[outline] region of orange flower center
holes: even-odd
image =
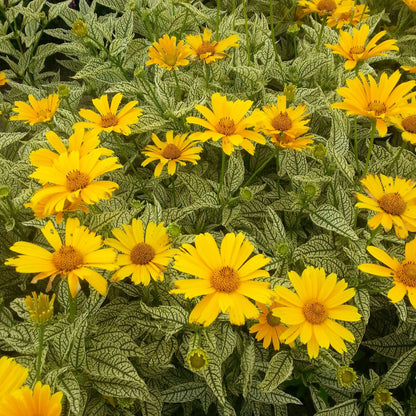
[[[279,325],[281,321],[280,318],[273,315],[272,311],[269,311],[266,317],[267,322],[270,326],[275,327]]]
[[[228,293],[232,293],[237,290],[240,284],[239,274],[233,268],[226,266],[219,269],[213,271],[210,277],[210,282],[212,286],[216,291]]]
[[[42,109],[44,110],[40,110],[37,114],[37,117],[40,123],[41,122],[46,122],[51,120],[53,115],[51,111],[48,109]]]
[[[305,318],[309,323],[314,324],[322,324],[327,318],[327,312],[325,306],[318,302],[309,302],[311,303],[306,303],[303,308],[303,311]]]
[[[72,192],[85,188],[90,182],[89,177],[85,174],[79,171],[78,169],[67,174],[66,178],[67,180],[66,184],[67,188],[70,192]]]
[[[146,243],[141,242],[143,243],[139,243],[131,250],[130,257],[130,258],[133,264],[142,265],[144,265],[148,263],[153,259],[155,255],[155,251],[153,247]]]
[[[368,106],[367,111],[372,111],[374,112],[376,116],[380,116],[381,114],[385,113],[387,109],[385,104],[378,101],[371,101]]]
[[[179,148],[175,145],[173,144],[169,144],[163,149],[162,154],[162,156],[167,159],[171,159],[171,160],[179,158],[181,156],[181,152]]]
[[[274,129],[281,131],[285,131],[290,129],[292,126],[292,121],[287,112],[280,112],[276,117],[275,116],[271,122],[271,123]]]
[[[406,117],[402,122],[403,129],[413,134],[416,134],[416,115],[412,115],[407,117]]]
[[[106,114],[108,115],[102,115],[101,118],[101,127],[106,128],[110,127],[115,126],[117,125],[119,120],[118,119],[114,114],[110,113]]]
[[[201,45],[198,48],[196,52],[199,58],[201,55],[208,54],[212,55],[215,54],[215,46],[216,42],[214,43],[212,43],[207,41],[203,41]]]
[[[218,123],[217,131],[222,134],[226,135],[227,136],[234,134],[235,130],[235,125],[233,120],[229,117],[224,117],[226,118],[221,118]]]
[[[378,202],[380,207],[387,213],[391,215],[402,215],[405,211],[406,207],[406,203],[401,195],[397,192],[393,193],[388,193],[382,196]]]
[[[355,55],[362,54],[365,50],[366,49],[362,46],[358,45],[351,47],[349,52],[351,55]]]
[[[69,245],[70,246],[63,245],[59,250],[54,253],[52,258],[52,262],[56,268],[62,273],[66,273],[74,270],[80,267],[83,263],[83,256],[78,250],[73,247]]]
[[[408,261],[404,261],[395,272],[395,278],[406,286],[411,287],[416,287],[416,264],[413,262]]]
[[[164,61],[167,65],[172,67],[176,64],[177,60],[177,58],[176,54],[170,54],[165,56]]]
[[[332,13],[337,7],[337,5],[335,1],[333,0],[320,0],[317,5],[317,9],[323,12],[330,13]]]

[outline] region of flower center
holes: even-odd
[[[78,169],[67,174],[66,178],[67,180],[66,184],[67,188],[70,192],[72,192],[85,188],[90,182],[89,177],[85,174],[79,171]]]
[[[50,110],[48,109],[42,109],[44,110],[40,110],[37,114],[37,117],[40,123],[41,122],[46,122],[51,120],[52,116],[52,114]]]
[[[113,126],[116,126],[118,123],[118,119],[114,114],[110,113],[106,114],[108,115],[101,116],[101,127],[106,128]]]
[[[303,308],[303,312],[306,320],[312,324],[322,324],[327,318],[327,312],[325,306],[318,302],[309,302],[311,303],[306,303]]]
[[[398,192],[393,193],[388,193],[382,196],[382,197],[378,202],[380,207],[387,213],[391,215],[402,215],[406,208],[406,203],[402,197]]]
[[[333,0],[320,0],[318,4],[317,5],[318,10],[322,11],[323,12],[327,12],[331,13],[335,10],[337,6],[335,1]]]
[[[199,58],[202,55],[207,54],[212,55],[216,53],[214,43],[209,42],[207,41],[203,41],[201,45],[198,48],[196,52]]]
[[[233,120],[229,117],[224,117],[226,118],[221,118],[218,123],[217,131],[222,134],[226,135],[227,136],[232,135],[235,131],[235,125]]]
[[[386,106],[385,104],[378,101],[372,101],[368,106],[367,111],[374,111],[375,115],[378,116],[386,112]]]
[[[217,291],[228,293],[232,293],[237,290],[240,284],[239,276],[235,270],[228,266],[226,266],[219,269],[213,271],[210,277],[210,282],[213,288]]]
[[[164,60],[166,64],[172,67],[176,64],[177,60],[177,58],[176,54],[170,54],[165,56]]]
[[[411,287],[416,287],[416,263],[408,261],[404,261],[399,267],[396,272],[395,274],[395,278],[406,286]]]
[[[139,243],[131,250],[130,257],[130,258],[133,264],[142,265],[144,265],[148,263],[153,259],[155,255],[155,251],[153,247],[146,243]]]
[[[411,115],[402,120],[402,125],[404,130],[413,134],[416,134],[416,115]]]
[[[281,321],[280,318],[273,315],[272,311],[269,311],[266,317],[267,322],[270,326],[275,327],[279,325]]]
[[[177,146],[173,144],[169,144],[163,149],[162,154],[162,156],[167,159],[171,159],[171,160],[179,158],[181,156],[181,152]]]
[[[80,267],[83,263],[83,257],[81,253],[73,247],[69,245],[70,246],[63,245],[60,249],[53,254],[52,261],[55,267],[61,272],[66,273],[76,269]]]
[[[276,130],[283,131],[289,130],[292,126],[292,121],[290,117],[288,116],[287,112],[282,112],[275,117],[274,117],[272,121],[271,122],[272,125]]]
[[[349,52],[351,55],[355,55],[362,54],[365,50],[365,48],[363,46],[357,45],[350,48]]]

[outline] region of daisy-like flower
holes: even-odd
[[[388,55],[382,52],[394,50],[399,51],[398,47],[394,45],[398,42],[394,39],[384,41],[378,45],[377,44],[378,40],[382,38],[386,33],[386,31],[381,31],[368,41],[369,27],[368,25],[364,24],[359,29],[353,28],[353,33],[351,36],[347,31],[340,30],[340,36],[337,45],[326,44],[325,46],[332,50],[334,54],[338,54],[346,58],[347,60],[344,65],[345,69],[348,70],[354,69],[359,61],[363,61],[376,56],[386,56]]]
[[[45,166],[52,166],[54,162],[58,159],[60,154],[67,154],[74,151],[77,151],[81,157],[94,150],[96,150],[100,143],[98,138],[98,134],[91,131],[86,131],[82,128],[76,128],[74,134],[71,135],[68,140],[68,145],[66,146],[62,140],[55,132],[51,131],[46,132],[45,135],[50,144],[56,152],[44,148],[31,152],[29,156],[31,164],[36,167]],[[109,155],[114,154],[112,150],[105,148],[99,148],[99,153],[102,155]]]
[[[412,11],[416,11],[416,0],[403,0],[403,1]]]
[[[402,136],[403,140],[407,141],[416,146],[416,99],[413,97],[411,104],[408,109],[405,110],[399,115],[391,117],[389,120],[395,127],[399,128],[402,132]]]
[[[261,312],[258,318],[259,323],[253,325],[250,329],[250,333],[256,333],[255,337],[257,341],[263,340],[263,346],[266,350],[272,342],[275,350],[280,350],[280,338],[282,333],[288,328],[282,324],[279,318],[273,315],[272,309],[278,306],[283,306],[277,302],[273,302],[268,308],[264,303],[256,302],[257,305],[261,311]]]
[[[187,138],[187,134],[173,136],[173,130],[166,133],[167,142],[163,142],[154,134],[152,134],[152,139],[155,145],[147,145],[142,153],[148,158],[142,163],[143,167],[154,161],[159,160],[159,162],[155,169],[154,175],[157,177],[160,176],[162,169],[167,164],[168,174],[173,175],[176,170],[176,164],[185,165],[185,162],[190,162],[195,165],[200,158],[199,153],[203,150],[201,147],[195,146],[195,141],[191,139]]]
[[[9,80],[6,77],[6,76],[4,72],[0,72],[0,86],[2,86],[6,84]]]
[[[311,266],[305,269],[300,277],[295,271],[287,273],[296,293],[284,287],[276,287],[275,290],[279,297],[279,302],[283,305],[273,309],[273,314],[281,319],[282,323],[291,326],[280,336],[287,343],[293,342],[299,336],[302,343],[307,344],[307,348],[310,358],[316,358],[319,353],[319,346],[328,349],[330,345],[341,354],[347,350],[344,341],[355,342],[353,334],[334,320],[351,321],[359,321],[361,317],[356,307],[344,304],[354,296],[355,292],[353,288],[347,289],[347,284],[344,280],[338,281],[336,274],[332,273],[327,276],[323,268],[318,269]]]
[[[220,251],[211,233],[196,235],[195,242],[195,247],[189,244],[184,244],[180,253],[175,256],[174,268],[181,272],[191,274],[200,279],[183,279],[175,282],[175,288],[169,293],[184,294],[186,298],[193,298],[199,296],[205,296],[192,311],[189,318],[189,322],[209,326],[217,317],[220,312],[228,313],[231,324],[240,325],[245,324],[245,318],[256,319],[259,315],[258,309],[247,298],[251,298],[261,303],[270,304],[272,293],[267,282],[253,281],[254,278],[269,277],[269,273],[262,269],[270,260],[261,254],[256,255],[248,260],[249,255],[254,251],[254,247],[241,232],[237,236],[233,233],[226,234],[222,241]]]
[[[0,412],[0,416],[60,416],[62,411],[61,401],[63,396],[62,391],[51,395],[50,385],[44,385],[40,382],[37,382],[33,390],[26,386],[19,390],[15,391],[1,407]]]
[[[230,47],[239,47],[237,42],[239,39],[238,35],[233,35],[218,42],[214,41],[211,41],[212,31],[206,28],[204,30],[203,36],[199,35],[188,35],[186,39],[192,51],[190,58],[198,59],[208,64],[225,58],[230,56],[223,52]]]
[[[147,66],[155,64],[162,68],[169,70],[175,70],[180,66],[185,66],[189,64],[189,60],[186,59],[193,53],[187,45],[184,45],[184,41],[182,40],[176,43],[177,40],[175,36],[170,37],[166,33],[158,42],[154,42],[149,48],[148,56],[151,58],[146,63]]]
[[[38,180],[44,186],[35,193],[27,207],[31,207],[40,218],[75,209],[81,204],[86,205],[96,204],[101,198],[107,200],[111,198],[114,190],[118,189],[118,185],[114,182],[110,181],[95,181],[97,177],[122,167],[117,161],[117,157],[111,157],[99,160],[103,152],[100,148],[95,148],[81,157],[79,151],[74,151],[67,153],[61,153],[52,163],[52,165],[41,165],[29,176]]]
[[[393,258],[387,253],[379,248],[372,246],[367,247],[368,252],[386,266],[374,264],[362,264],[358,266],[358,269],[366,273],[378,276],[389,277],[393,277],[393,288],[390,289],[387,295],[392,302],[396,303],[403,299],[407,292],[412,306],[416,309],[416,238],[405,244],[405,259],[400,263],[394,256]]]
[[[401,68],[409,72],[410,73],[416,73],[416,66],[410,66],[405,65],[401,66]]]
[[[11,117],[10,120],[21,120],[32,125],[39,123],[45,123],[50,121],[53,117],[59,106],[60,102],[59,98],[57,94],[53,94],[45,98],[40,100],[36,100],[32,94],[28,96],[29,101],[30,105],[22,101],[17,101],[14,103],[16,107],[12,109],[19,114]]]
[[[349,0],[342,2],[343,6],[348,6],[347,12],[344,7],[336,9],[329,17],[328,15],[327,26],[332,27],[336,26],[337,29],[341,29],[345,25],[350,25],[355,26],[362,21],[369,17],[369,8],[365,5],[354,5],[354,0]]]
[[[377,213],[368,221],[369,227],[374,230],[381,224],[385,231],[390,231],[393,225],[398,238],[405,239],[408,235],[408,231],[412,232],[416,231],[416,185],[413,181],[398,177],[394,178],[383,175],[378,176],[369,174],[360,181],[367,192],[368,196],[357,193],[355,195],[359,201],[355,207],[369,209]]]
[[[299,6],[303,7],[304,11],[308,13],[317,13],[321,16],[325,16],[333,14],[336,10],[340,7],[343,0],[299,0],[298,2]]]
[[[123,97],[121,93],[117,93],[113,98],[110,105],[109,104],[107,95],[103,95],[98,99],[93,99],[92,102],[95,107],[99,112],[98,114],[91,110],[87,109],[81,109],[79,112],[80,116],[89,121],[75,123],[73,128],[82,127],[82,128],[91,129],[93,133],[100,133],[103,131],[120,133],[124,135],[128,135],[132,132],[129,126],[137,123],[138,117],[142,115],[142,110],[139,108],[133,108],[139,101],[131,101],[118,111],[120,103]]]
[[[50,220],[41,230],[43,235],[55,251],[51,252],[35,244],[21,241],[14,244],[9,250],[19,253],[18,257],[8,259],[4,264],[16,267],[16,271],[20,273],[38,273],[32,280],[33,284],[42,279],[49,278],[47,289],[49,292],[54,278],[59,274],[63,278],[67,277],[70,291],[73,299],[81,289],[79,279],[85,280],[104,297],[107,290],[107,280],[101,275],[89,267],[111,270],[117,269],[116,261],[116,251],[111,248],[100,249],[103,245],[102,238],[85,226],[81,226],[78,218],[69,218],[66,223],[65,240],[64,245],[58,233]]]
[[[337,108],[347,110],[347,115],[359,115],[376,120],[376,127],[381,137],[385,136],[387,132],[387,119],[404,111],[409,107],[408,100],[416,95],[416,92],[410,93],[416,84],[416,81],[408,81],[396,86],[401,75],[399,71],[395,71],[389,78],[386,73],[382,73],[378,86],[372,75],[368,75],[369,83],[362,73],[353,79],[347,79],[347,87],[343,87],[337,90],[338,94],[345,98],[344,101],[332,104],[332,108]]]
[[[136,284],[143,283],[146,287],[149,283],[151,278],[156,281],[163,281],[165,271],[177,249],[172,249],[169,236],[163,224],[164,223],[156,224],[150,221],[144,231],[141,219],[133,219],[131,225],[123,225],[124,231],[120,229],[113,229],[112,232],[116,238],[106,238],[105,243],[122,253],[118,255],[117,262],[120,269],[116,271],[112,277],[111,281],[120,281],[131,275],[131,280]]]
[[[186,122],[199,125],[207,129],[205,132],[197,132],[190,135],[189,139],[198,140],[203,142],[209,139],[216,141],[222,139],[222,150],[229,156],[234,150],[234,146],[240,146],[253,156],[254,152],[254,145],[250,142],[253,141],[261,144],[265,144],[266,140],[261,134],[248,129],[255,126],[257,118],[254,114],[245,117],[253,102],[249,100],[245,101],[240,100],[234,101],[228,101],[225,96],[216,93],[212,95],[212,111],[208,108],[202,105],[196,105],[195,107],[207,120],[196,117],[187,117]]]
[[[0,410],[10,394],[16,390],[21,388],[28,376],[28,369],[17,363],[14,359],[4,356],[0,358]]]

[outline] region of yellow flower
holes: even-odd
[[[121,101],[123,97],[121,93],[117,93],[113,98],[110,106],[109,104],[107,95],[103,95],[98,99],[92,99],[93,104],[99,112],[98,114],[91,110],[87,109],[81,109],[79,112],[80,116],[89,121],[85,122],[79,122],[74,124],[73,128],[82,127],[82,128],[91,129],[93,133],[100,133],[103,131],[120,133],[124,135],[129,135],[131,132],[130,125],[137,123],[138,117],[142,115],[142,110],[139,108],[132,108],[139,102],[135,101],[130,101],[117,113]]]
[[[176,36],[169,37],[166,33],[158,42],[154,42],[149,48],[148,56],[151,58],[146,62],[146,66],[156,64],[161,68],[165,68],[169,71],[173,69],[176,70],[180,66],[185,66],[189,64],[189,62],[186,58],[190,56],[192,52],[190,48],[184,44],[183,39],[176,44]]]
[[[341,28],[345,25],[350,25],[355,26],[362,21],[369,17],[369,8],[365,5],[354,5],[354,0],[347,0],[342,3],[343,7],[336,9],[328,18],[327,22],[327,26],[332,27],[336,26],[337,30]],[[344,7],[348,5],[348,11]]]
[[[184,294],[186,298],[193,298],[199,296],[205,296],[196,306],[191,313],[189,319],[190,323],[196,323],[208,326],[215,320],[220,312],[228,313],[231,324],[240,325],[245,324],[245,318],[254,319],[260,314],[254,304],[249,301],[247,297],[266,304],[270,302],[272,293],[269,289],[269,283],[260,281],[252,281],[252,279],[269,276],[268,272],[261,269],[271,260],[259,254],[247,260],[255,248],[241,232],[237,236],[233,233],[226,234],[222,241],[220,251],[211,233],[196,235],[195,242],[195,247],[189,244],[184,244],[180,253],[175,256],[174,268],[178,271],[196,276],[199,279],[186,279],[175,281],[175,288],[169,293]]]
[[[396,127],[402,131],[402,136],[403,140],[407,141],[416,146],[416,100],[413,98],[410,106],[403,111],[403,112],[396,116],[390,117],[389,121]]]
[[[403,1],[412,11],[416,11],[416,0],[403,0]]]
[[[317,13],[321,16],[330,15],[334,13],[341,5],[343,0],[299,0],[298,2],[299,6],[303,7],[305,13]]]
[[[328,349],[330,345],[341,354],[347,350],[344,341],[355,342],[353,334],[334,320],[353,321],[359,321],[361,317],[356,307],[343,304],[354,296],[355,292],[353,288],[347,289],[347,284],[344,280],[338,281],[336,274],[332,273],[327,276],[323,268],[318,269],[310,266],[303,271],[302,276],[293,271],[289,272],[289,278],[294,288],[296,293],[284,287],[274,288],[279,297],[279,302],[284,305],[273,309],[273,313],[280,318],[283,323],[291,326],[280,336],[288,343],[292,342],[299,336],[302,343],[307,344],[307,348],[310,358],[316,358],[319,353],[319,346]]]
[[[338,369],[336,375],[338,382],[341,386],[348,387],[353,386],[351,385],[356,385],[357,376],[356,373],[353,368],[352,368],[344,366]]]
[[[30,105],[25,102],[21,101],[17,101],[14,103],[16,107],[12,109],[19,114],[11,117],[10,120],[21,120],[32,125],[38,123],[42,123],[49,122],[53,117],[59,106],[60,102],[57,94],[53,94],[48,96],[48,98],[41,99],[40,101],[36,100],[33,95],[29,95],[28,97]]]
[[[237,43],[239,39],[238,35],[233,35],[229,37],[218,42],[214,41],[209,41],[211,40],[212,30],[205,28],[204,31],[203,36],[199,35],[187,35],[186,40],[191,47],[192,53],[191,58],[194,57],[208,64],[225,58],[230,56],[223,52],[230,47],[240,47]]]
[[[401,68],[411,73],[416,73],[416,66],[410,66],[404,65],[402,66],[401,67]]]
[[[40,382],[37,382],[33,390],[26,386],[21,389],[14,392],[2,406],[0,410],[0,416],[60,416],[62,411],[61,401],[63,395],[61,391],[51,395],[50,385],[44,385]]]
[[[7,401],[5,400],[10,394],[16,390],[21,388],[28,376],[28,369],[17,363],[16,363],[14,359],[4,356],[0,358],[0,410]]]
[[[259,323],[253,325],[250,329],[249,333],[256,333],[256,340],[259,341],[263,340],[263,346],[266,350],[272,341],[275,350],[280,350],[280,338],[282,334],[287,328],[287,327],[283,325],[278,317],[274,316],[272,310],[278,306],[283,306],[277,302],[273,302],[269,308],[264,304],[259,302],[255,302],[261,311],[258,318]]]
[[[55,293],[50,300],[48,295],[41,293],[40,292],[39,297],[36,292],[32,292],[32,296],[26,296],[25,302],[26,308],[29,312],[32,320],[35,324],[42,324],[46,322],[50,319],[53,314],[53,308],[55,297]]]
[[[347,32],[340,30],[339,44],[334,45],[326,44],[328,48],[332,49],[334,54],[338,54],[346,58],[347,60],[344,65],[346,70],[350,70],[356,67],[358,61],[363,61],[376,56],[387,56],[387,54],[381,52],[394,50],[399,51],[398,47],[395,45],[397,41],[393,39],[384,41],[378,45],[376,44],[378,40],[386,34],[386,31],[382,31],[377,34],[370,40],[368,42],[369,25],[363,24],[359,30],[354,27],[352,36]]]
[[[63,245],[60,237],[50,220],[41,230],[43,235],[55,251],[52,253],[45,249],[32,243],[20,241],[15,243],[9,250],[19,253],[18,257],[8,259],[4,264],[16,267],[16,271],[20,273],[39,273],[32,279],[32,283],[36,283],[42,279],[49,278],[47,292],[51,289],[53,279],[59,274],[63,278],[67,277],[71,294],[74,299],[80,289],[79,279],[84,279],[96,290],[102,295],[106,296],[107,286],[107,280],[101,275],[89,267],[111,270],[117,269],[115,250],[109,248],[99,249],[103,246],[102,238],[86,227],[81,225],[77,218],[69,218],[66,223],[65,238],[65,244]]]
[[[379,386],[374,394],[374,401],[381,406],[385,405],[389,405],[393,403],[392,397],[392,393],[386,389]]]
[[[9,80],[6,77],[6,76],[4,72],[0,72],[0,86],[2,86],[6,84]]]
[[[144,231],[141,219],[133,219],[131,225],[123,225],[124,231],[120,229],[113,229],[112,232],[116,238],[106,238],[105,243],[121,252],[117,258],[117,263],[120,269],[116,271],[112,277],[111,281],[120,281],[131,275],[131,279],[136,285],[141,283],[147,286],[150,281],[150,277],[156,281],[163,281],[165,271],[176,251],[175,249],[171,249],[170,239],[166,230],[162,223],[157,225],[151,221]]]
[[[221,96],[218,92],[212,95],[212,111],[208,108],[199,104],[194,107],[208,120],[195,117],[187,117],[187,123],[196,124],[206,128],[206,132],[200,132],[194,133],[188,138],[203,141],[210,139],[217,141],[222,138],[222,148],[225,153],[229,155],[234,151],[234,146],[240,146],[251,154],[254,154],[254,145],[250,142],[253,141],[261,144],[265,144],[266,140],[261,134],[247,129],[255,126],[257,118],[254,114],[245,117],[253,102],[249,100],[245,101],[238,100],[234,102],[228,101],[225,96]]]
[[[97,203],[100,199],[109,200],[112,196],[112,192],[118,188],[117,183],[110,181],[94,181],[97,177],[122,167],[115,156],[100,160],[101,154],[113,153],[107,149],[93,148],[86,154],[81,144],[80,151],[63,152],[66,148],[57,146],[60,153],[57,157],[50,155],[54,152],[41,155],[43,159],[39,158],[40,154],[35,152],[34,163],[38,166],[35,172],[28,176],[35,178],[44,186],[35,192],[30,202],[26,206],[32,208],[38,218],[58,214],[61,219],[64,212],[82,209],[88,213],[88,209],[82,208],[81,205],[89,205]],[[47,139],[60,139],[55,134],[49,134]],[[94,145],[94,141],[83,143],[87,146]],[[59,141],[53,142],[50,142],[58,145]],[[83,156],[79,155],[82,149]]]
[[[394,178],[380,174],[380,177],[371,174],[360,180],[369,197],[358,193],[354,194],[358,200],[356,207],[368,209],[377,212],[368,222],[369,227],[374,230],[381,224],[385,231],[389,231],[394,226],[397,237],[403,239],[407,238],[409,231],[416,231],[416,185],[413,181],[398,177]]]
[[[358,269],[366,273],[378,276],[389,277],[393,277],[393,288],[390,289],[387,296],[394,303],[401,301],[407,293],[411,304],[416,309],[416,238],[405,244],[405,259],[400,263],[394,256],[393,258],[387,253],[379,248],[372,246],[368,246],[367,249],[370,254],[382,263],[386,265],[384,266],[368,263],[359,265]]]
[[[409,93],[416,84],[416,81],[409,81],[396,86],[400,76],[400,71],[395,71],[389,78],[386,73],[382,73],[378,86],[372,75],[368,75],[369,83],[362,73],[360,73],[360,78],[347,79],[347,87],[342,87],[336,91],[346,99],[342,102],[332,104],[332,108],[337,108],[347,110],[347,115],[359,115],[376,120],[376,127],[381,137],[385,136],[387,132],[387,119],[404,111],[409,107],[408,100],[412,97],[416,95],[416,93]]]
[[[159,159],[159,162],[155,169],[154,176],[159,177],[163,168],[167,163],[168,173],[169,175],[173,175],[176,170],[176,164],[185,165],[185,162],[190,162],[195,165],[200,158],[198,154],[204,149],[195,146],[194,140],[187,138],[187,134],[177,135],[173,138],[173,130],[166,133],[167,142],[163,142],[154,134],[152,134],[152,139],[155,145],[147,145],[142,153],[148,158],[142,163],[143,167],[154,161]]]

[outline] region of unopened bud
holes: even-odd
[[[172,237],[177,237],[181,235],[181,226],[178,224],[174,222],[172,223],[170,223],[167,227],[168,234]]]
[[[186,359],[188,363],[191,370],[194,371],[200,371],[208,367],[208,358],[207,353],[202,349],[198,348],[196,349],[192,349],[187,355]]]
[[[25,300],[26,307],[31,317],[32,321],[36,324],[42,324],[46,322],[50,319],[53,314],[53,306],[55,298],[55,294],[53,294],[51,300],[47,294],[40,293],[39,296],[34,291],[31,296],[27,296]]]
[[[242,200],[247,201],[251,201],[253,198],[253,193],[249,188],[245,187],[244,187],[240,189],[240,196]]]
[[[83,20],[78,19],[73,23],[72,27],[72,31],[75,35],[79,37],[83,37],[87,35],[88,29],[87,25],[82,21]]]
[[[374,399],[380,406],[387,405],[392,403],[392,393],[386,389],[379,386],[374,394]]]
[[[57,88],[57,93],[60,99],[61,98],[68,98],[70,95],[70,91],[69,87],[63,84],[59,84]]]
[[[356,383],[357,377],[356,373],[352,368],[343,366],[345,367],[340,367],[337,372],[337,379],[340,385],[343,386],[347,387],[351,386]]]

